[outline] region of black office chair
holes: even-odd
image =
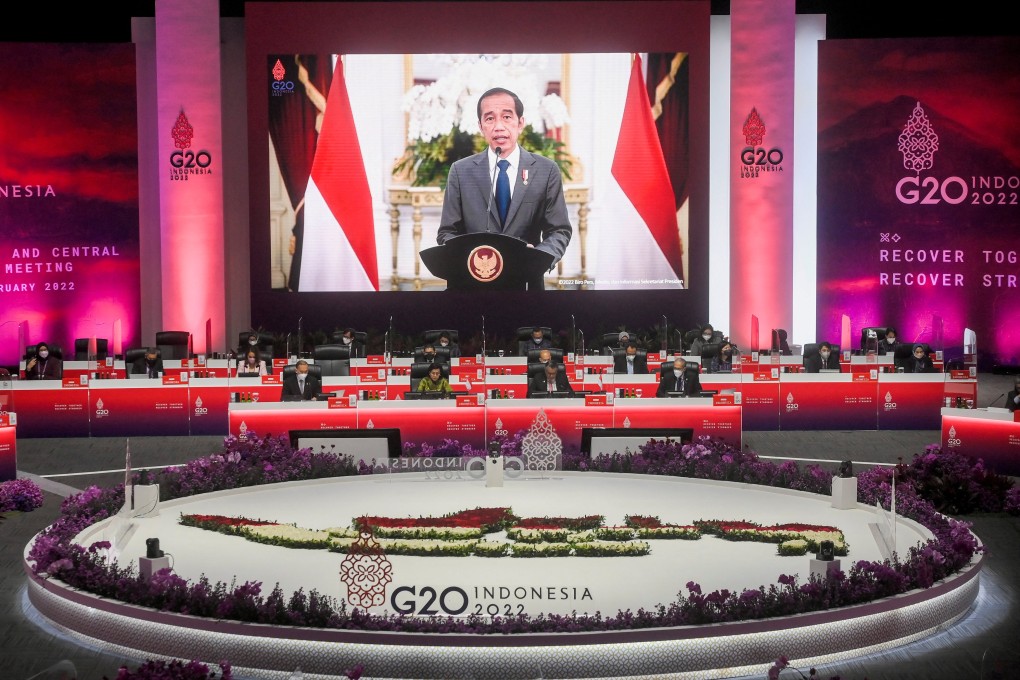
[[[448,347],[444,347],[434,346],[436,351],[436,355],[435,359],[436,363],[449,365],[451,360],[451,349]],[[416,363],[423,363],[427,364],[430,362],[424,357],[423,346],[415,348],[413,360]]]
[[[351,346],[339,344],[315,345],[313,352],[314,365],[320,368],[320,374],[326,376],[350,376],[350,368]]]
[[[108,340],[104,338],[96,338],[96,350],[94,358],[89,356],[89,348],[90,338],[77,338],[75,341],[75,361],[87,361],[93,358],[101,361],[106,359],[108,355]]]
[[[784,329],[772,329],[771,341],[770,346],[771,352],[787,356],[792,356],[792,351],[788,342],[788,332]]]
[[[432,363],[426,362],[414,362],[411,366],[409,382],[411,392],[417,391],[418,385],[422,378],[428,375]],[[442,377],[449,379],[450,375],[450,368],[448,364],[440,364]]]
[[[561,348],[546,348],[549,350],[552,360],[558,363],[562,363],[564,353]],[[539,355],[542,350],[530,349],[527,353],[527,357],[528,363],[539,363]]]
[[[860,349],[866,352],[870,350],[877,350],[878,344],[883,341],[888,327],[866,327],[861,329],[861,338]],[[870,335],[872,333],[875,335]]]
[[[533,329],[537,326],[529,326],[525,327],[519,327],[516,332],[518,347],[517,356],[527,356],[527,353],[533,345],[531,342]],[[552,331],[551,327],[538,326],[543,332],[543,336],[553,341]]]
[[[156,347],[159,348],[164,359],[174,360],[185,359],[189,358],[191,334],[185,331],[161,331],[156,333]]]
[[[683,351],[686,353],[690,348],[695,339],[701,335],[701,327],[688,330],[683,336]]]
[[[613,350],[619,347],[619,335],[621,331],[620,332],[604,333],[600,341],[600,351],[603,355],[610,356],[613,354]]]

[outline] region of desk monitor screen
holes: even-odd
[[[557,391],[555,392],[535,392],[531,394],[529,398],[536,398],[540,399],[553,398],[569,398],[575,395],[566,391]]]
[[[824,368],[819,370],[819,373],[827,373],[832,374],[839,373],[842,371],[839,369],[826,369]]]
[[[684,392],[673,391],[665,393],[668,398],[686,398],[690,395]]]
[[[149,379],[147,373],[128,373],[128,379]]]

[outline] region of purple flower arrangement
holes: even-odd
[[[28,479],[16,479],[0,483],[0,513],[14,511],[29,512],[42,506],[44,498],[42,492],[36,483]]]
[[[935,538],[901,556],[881,562],[859,561],[827,579],[812,578],[800,584],[795,576],[780,575],[776,584],[737,592],[724,590],[703,594],[699,585],[690,581],[674,602],[649,609],[619,611],[615,615],[589,614],[446,618],[371,614],[316,592],[300,590],[288,596],[278,586],[266,595],[260,583],[211,583],[203,578],[191,583],[167,570],[144,582],[132,568],[107,563],[99,552],[109,544],[98,543],[86,548],[71,541],[82,529],[115,513],[123,503],[123,486],[103,490],[93,487],[64,501],[61,518],[38,536],[28,558],[37,574],[56,577],[75,588],[145,607],[202,616],[268,624],[400,632],[496,634],[597,631],[715,623],[783,616],[859,604],[934,584],[964,568],[981,549],[966,523],[946,516],[922,496],[930,485],[913,483],[911,466],[865,470],[858,477],[859,500],[889,506],[892,476],[896,475],[897,512],[930,528]],[[603,455],[590,459],[572,453],[564,454],[564,469],[653,474],[736,481],[828,494],[833,474],[817,466],[799,467],[791,461],[776,464],[707,437],[691,445],[653,440],[634,453]],[[165,498],[271,482],[359,474],[351,458],[331,451],[292,450],[284,439],[260,438],[251,434],[243,441],[228,437],[222,452],[155,475]],[[927,450],[916,464],[920,470],[935,470],[944,454],[935,447]],[[437,455],[437,449],[463,453],[468,449],[453,440],[438,447],[413,451],[419,455]],[[998,508],[1016,508],[1020,501],[1015,489],[1004,490]],[[943,467],[963,473],[960,461],[948,458]],[[931,474],[917,472],[917,479],[929,479]],[[513,438],[505,447],[514,454]]]
[[[160,660],[148,660],[133,671],[129,670],[126,666],[122,666],[114,680],[231,680],[233,677],[230,664],[225,661],[219,663],[221,675],[211,670],[207,665],[194,660],[187,662],[179,660],[168,661]],[[110,680],[105,675],[103,680]]]

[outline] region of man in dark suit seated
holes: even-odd
[[[679,357],[674,361],[672,370],[663,370],[658,388],[655,396],[661,398],[667,396],[671,393],[680,393],[690,396],[699,396],[702,390],[697,368],[689,367],[685,359]]]
[[[1016,377],[1014,385],[1014,389],[1007,394],[1006,399],[1006,407],[1011,411],[1015,411],[1020,410],[1020,377]]]
[[[898,363],[897,368],[902,368],[904,373],[932,373],[936,372],[932,361],[928,355],[925,346],[920,344],[915,344],[912,349],[912,354]]]
[[[895,328],[889,327],[886,330],[885,337],[878,343],[877,350],[877,354],[881,356],[888,355],[895,355],[896,347],[900,344],[897,338],[897,332]]]
[[[564,372],[560,371],[556,363],[551,361],[546,364],[543,372],[531,380],[528,385],[527,396],[529,398],[538,393],[555,393],[560,392],[569,394],[573,394],[573,390]]]
[[[817,355],[813,355],[805,358],[804,362],[805,372],[810,373],[818,373],[822,370],[839,370],[840,368],[838,357],[832,350],[831,342],[822,342],[819,346]]]
[[[281,395],[281,401],[301,401],[316,400],[321,393],[321,385],[319,380],[309,373],[309,367],[308,362],[302,359],[295,364],[295,373],[284,380]]]
[[[161,376],[164,370],[162,359],[159,356],[156,349],[152,347],[148,347],[144,356],[134,361],[131,369],[131,373],[137,375],[146,375],[150,378],[157,378]]]
[[[617,374],[648,374],[646,354],[639,354],[636,344],[632,342],[628,342],[623,353],[614,352],[614,372]]]

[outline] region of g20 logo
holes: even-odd
[[[204,168],[208,167],[211,163],[211,155],[206,151],[198,151],[197,153],[190,150],[177,150],[172,153],[170,157],[170,163],[173,168],[191,168],[195,167]]]
[[[397,613],[412,615],[433,616],[441,613],[450,616],[462,614],[469,607],[469,599],[467,593],[462,589],[455,586],[447,587],[438,594],[434,588],[428,586],[422,587],[418,595],[423,601],[416,599],[416,586],[401,586],[394,590],[390,599],[390,604]],[[398,603],[398,596],[406,593],[409,597],[404,598]],[[439,609],[433,608],[438,603]]]
[[[291,81],[275,81],[271,84],[272,90],[279,93],[290,92],[294,91],[294,83]]]
[[[943,202],[953,205],[959,204],[965,201],[968,195],[968,187],[966,182],[958,176],[950,176],[941,181],[934,177],[926,177],[922,179],[908,176],[901,179],[897,182],[895,190],[896,196],[901,203],[910,204],[935,205]]]
[[[782,164],[784,156],[782,151],[778,148],[774,148],[766,150],[764,147],[745,147],[741,153],[741,162],[745,165],[749,166],[753,165],[764,166],[768,165],[777,166]]]

